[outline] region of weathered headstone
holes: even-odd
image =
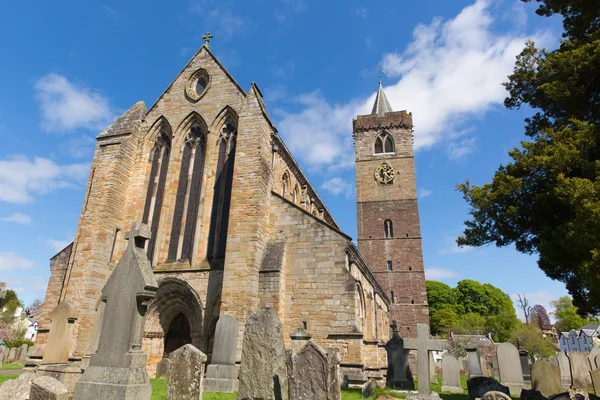
[[[26,344],[22,344],[22,346],[20,346],[18,355],[16,361],[23,362],[25,362],[27,355],[28,345]]]
[[[509,343],[501,343],[497,345],[497,353],[500,381],[503,385],[508,386],[511,394],[515,395],[519,395],[524,386],[524,383],[519,352],[513,344]]]
[[[590,365],[590,370],[594,370],[599,367],[598,362],[599,359],[596,357],[600,356],[600,347],[593,347],[588,356],[588,358]]]
[[[156,379],[167,379],[168,381],[169,375],[169,370],[170,362],[169,358],[163,358],[158,362],[156,372]]]
[[[169,364],[169,378],[167,390],[167,400],[202,400],[203,394],[204,367],[207,356],[191,344],[187,344],[169,354],[170,363]]]
[[[291,357],[291,373],[289,373],[289,400],[296,400],[313,399],[316,400],[328,400],[328,374],[327,355],[314,341],[309,340],[299,352]]]
[[[295,330],[290,335],[292,347],[292,351],[294,355],[298,353],[305,345],[311,338],[312,336],[306,332],[304,328],[300,327]]]
[[[31,382],[31,386],[29,394],[29,400],[68,400],[69,396],[69,393],[66,387],[59,381],[49,376],[41,376],[36,378]]]
[[[8,356],[6,360],[6,363],[12,363],[15,361],[17,350],[17,348],[11,348],[8,354]]]
[[[487,392],[493,391],[500,392],[510,395],[509,388],[500,384],[499,382],[492,378],[480,376],[468,379],[467,384],[468,391],[470,399],[473,400],[483,397]]]
[[[520,361],[521,365],[522,373],[524,381],[530,382],[531,380],[530,362],[529,355],[528,351],[524,349],[520,349],[519,352]]]
[[[435,383],[437,383],[437,376],[435,368],[435,361],[433,355],[433,353],[429,352],[429,362],[428,364],[429,366],[430,382]]]
[[[570,389],[567,391],[553,396],[548,400],[600,400],[600,397],[590,394],[583,390],[579,389]]]
[[[467,357],[469,368],[469,378],[477,376],[483,376],[483,373],[481,365],[481,359],[476,349],[471,349],[467,351]]]
[[[557,356],[558,364],[560,369],[561,377],[561,385],[565,388],[570,388],[572,382],[570,368],[570,362],[567,356],[565,351],[560,351]]]
[[[362,389],[362,398],[366,399],[370,398],[374,395],[377,388],[377,383],[374,379],[370,378],[364,385]]]
[[[8,348],[5,346],[4,345],[0,345],[0,368],[4,362],[5,357],[5,353]]]
[[[520,400],[547,400],[547,397],[546,397],[540,392],[534,389],[522,389],[520,395]]]
[[[150,231],[147,225],[135,222],[127,236],[129,241],[126,251],[115,268],[102,291],[102,301],[106,302],[98,350],[90,359],[90,365],[75,386],[74,400],[109,398],[150,400],[152,391],[152,387],[145,367],[146,357],[142,350],[142,341],[144,329],[144,322],[148,301],[155,297],[158,286],[144,248],[144,243],[150,236]]]
[[[543,396],[548,397],[558,393],[562,392],[561,378],[560,373],[560,368],[549,360],[541,359],[535,362],[531,367],[531,376],[532,388],[540,392]]]
[[[56,363],[64,363],[68,362],[69,353],[72,339],[72,331],[73,325],[76,319],[75,314],[71,306],[68,302],[63,300],[53,311],[51,319],[51,324],[42,360],[43,364]]]
[[[566,354],[569,359],[572,383],[571,388],[574,389],[586,389],[592,386],[590,374],[589,362],[587,358],[587,353],[579,352],[570,352]]]
[[[102,323],[104,316],[105,303],[100,299],[96,307],[94,318],[94,323],[91,334],[90,339],[86,353],[82,358],[81,365],[83,369],[87,369],[92,355],[96,353],[99,344],[101,331]]]
[[[392,338],[387,342],[385,346],[387,354],[388,366],[386,381],[387,386],[395,389],[414,390],[414,381],[409,364],[409,350],[404,348],[404,341],[399,334],[399,326],[395,320],[392,325],[393,333]]]
[[[442,355],[442,377],[443,381],[441,390],[444,392],[463,393],[464,391],[461,386],[460,381],[460,377],[459,362],[457,358],[453,355],[447,352]]]
[[[328,393],[329,395],[328,400],[341,400],[341,392],[340,369],[340,364],[342,360],[339,347],[330,347],[327,353],[328,359]]]
[[[239,377],[239,384],[238,399],[254,399],[273,400],[277,399],[288,400],[288,388],[286,358],[283,337],[283,326],[276,313],[269,309],[264,309],[255,314],[248,319],[245,326],[242,350],[242,356]]]
[[[16,379],[9,380],[0,385],[0,399],[21,400],[26,400],[29,398],[31,383],[34,377],[34,373],[24,373]]]
[[[205,383],[205,390],[208,392],[219,392],[232,393],[238,391],[238,368],[236,365],[236,353],[238,333],[238,325],[237,321],[233,316],[227,315],[222,315],[217,322],[211,362],[207,369]]]
[[[595,394],[598,395],[600,394],[600,369],[596,369],[591,372],[591,379]]]
[[[429,351],[440,351],[444,350],[445,340],[430,339],[429,325],[425,324],[417,324],[417,338],[404,339],[404,344],[405,348],[411,350],[417,350],[418,382],[419,380],[418,391],[419,398],[422,400],[430,397],[431,395],[429,375]]]
[[[482,396],[481,400],[511,400],[510,396],[502,392],[498,391],[489,391]]]

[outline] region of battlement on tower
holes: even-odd
[[[353,127],[355,132],[360,131],[378,130],[400,128],[408,128],[412,129],[413,125],[412,120],[412,113],[409,113],[405,110],[401,111],[393,112],[387,112],[383,117],[376,114],[362,115],[357,116],[357,118],[353,120]]]

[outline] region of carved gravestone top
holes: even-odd
[[[204,366],[207,359],[206,355],[191,344],[187,344],[169,354],[169,373],[167,393],[167,399],[179,400],[188,399],[202,399],[203,395],[203,388]]]
[[[218,319],[216,326],[211,363],[213,364],[226,365],[235,365],[238,331],[238,325],[237,321],[233,316],[227,315],[223,315]]]
[[[429,325],[425,324],[417,324],[417,338],[404,339],[404,348],[411,350],[417,350],[418,378],[419,384],[418,388],[419,396],[429,396],[431,393],[430,387],[429,354],[430,351],[440,351],[444,350],[445,340],[430,339]]]
[[[501,343],[497,345],[497,357],[499,369],[500,380],[502,384],[509,387],[511,394],[516,395],[520,394],[521,389],[524,387],[524,381],[522,368],[518,349],[511,343]]]
[[[328,375],[327,354],[313,341],[309,340],[298,353],[292,357],[292,370],[290,384],[290,400],[316,399],[328,399]]]
[[[392,327],[393,331],[392,338],[386,343],[385,348],[387,353],[388,367],[386,382],[387,386],[398,389],[410,390],[414,390],[414,381],[409,364],[409,350],[404,347],[404,340],[400,337],[398,325],[396,321],[393,321]]]
[[[587,358],[588,354],[583,352],[568,352],[567,356],[569,360],[571,376],[572,381],[571,388],[576,389],[586,389],[593,385],[590,376],[590,367],[589,362]]]
[[[72,327],[76,319],[74,311],[70,304],[66,301],[62,301],[54,310],[51,317],[51,324],[46,346],[44,351],[42,363],[51,363],[68,362],[69,353],[72,337]]]
[[[531,374],[532,388],[538,391],[547,398],[555,394],[562,392],[560,369],[558,365],[554,365],[550,360],[540,359],[535,362],[531,367]]]
[[[600,367],[597,362],[598,358],[596,357],[600,356],[600,347],[593,347],[588,356],[588,358],[590,365],[591,370],[595,370],[595,369]]]
[[[442,391],[445,392],[463,393],[464,391],[461,386],[460,379],[460,373],[459,362],[457,358],[453,355],[448,352],[445,352],[442,357],[442,376],[443,380],[442,387]]]

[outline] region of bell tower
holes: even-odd
[[[416,337],[416,323],[429,323],[427,298],[422,253],[422,245],[416,189],[412,132],[412,115],[405,111],[393,112],[380,83],[371,115],[358,116],[353,122],[353,133],[355,148],[358,234],[358,246],[361,254],[386,292],[391,302],[390,321],[397,320],[401,337]]]

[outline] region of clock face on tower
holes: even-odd
[[[394,170],[392,166],[386,163],[382,163],[375,169],[374,176],[375,180],[380,184],[389,184],[393,183],[394,177]]]

